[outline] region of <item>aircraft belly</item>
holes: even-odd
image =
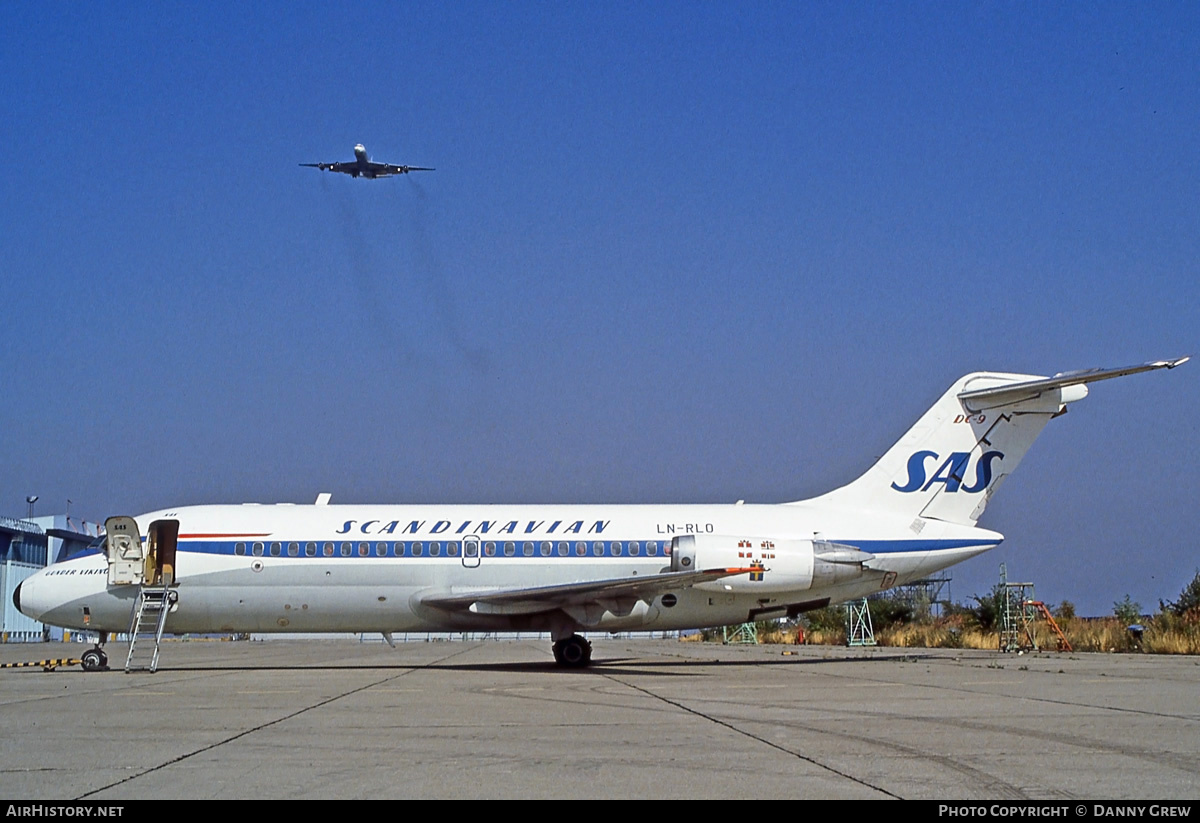
[[[248,590],[244,587],[216,585],[187,590],[181,586],[178,607],[167,620],[167,632],[307,632],[326,631],[339,632],[399,630],[412,621],[412,614],[407,605],[413,589],[409,587],[378,585],[367,587],[352,585],[283,585]]]
[[[325,563],[312,564],[276,560],[247,567],[217,569],[180,579],[180,603],[166,624],[168,632],[251,632],[500,630],[540,628],[547,615],[504,615],[451,612],[419,607],[421,593],[479,586],[549,585],[602,574],[609,576],[637,573],[637,568],[616,568],[611,564],[582,564],[572,569],[546,569],[533,564],[515,568],[493,564],[485,570],[464,567],[458,562],[416,564],[376,563],[353,561],[341,565]],[[644,624],[652,610],[642,605],[622,615],[605,613],[595,627],[614,631]],[[644,574],[658,572],[662,562],[655,561],[652,568],[640,570]]]

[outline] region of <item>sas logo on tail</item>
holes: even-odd
[[[984,491],[992,481],[992,463],[996,460],[1002,460],[1004,456],[1000,451],[989,451],[982,454],[975,466],[975,476],[971,485],[963,485],[964,476],[967,472],[970,452],[952,452],[940,465],[930,478],[926,481],[926,461],[932,457],[935,461],[940,458],[936,452],[925,450],[912,454],[907,463],[908,481],[902,486],[892,483],[890,487],[900,492],[928,491],[934,484],[943,483],[946,492],[952,493],[961,490],[967,493],[976,493]]]

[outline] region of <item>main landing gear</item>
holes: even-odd
[[[580,635],[575,634],[554,643],[553,650],[555,660],[558,665],[570,668],[583,668],[590,665],[592,648],[590,643]]]
[[[98,641],[95,646],[82,654],[80,658],[82,668],[86,672],[104,671],[108,670],[108,657],[103,648],[103,646],[107,639],[107,632],[102,632],[99,636]]]

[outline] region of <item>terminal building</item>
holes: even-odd
[[[65,514],[20,519],[0,516],[0,588],[3,592],[3,622],[0,626],[0,642],[32,642],[62,638],[62,629],[42,625],[16,610],[13,600],[13,592],[22,581],[49,564],[60,561],[85,549],[101,532],[100,526],[83,521],[77,522]]]

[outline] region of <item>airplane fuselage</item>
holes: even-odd
[[[867,521],[853,513],[801,503],[776,505],[448,506],[273,505],[199,506],[160,511],[135,518],[144,535],[154,522],[177,521],[179,530],[174,575],[179,597],[166,625],[171,632],[371,632],[469,630],[549,630],[552,617],[546,612],[448,610],[425,605],[429,597],[650,575],[670,570],[675,539],[689,534],[727,543],[780,543],[760,573],[665,592],[649,601],[641,599],[626,613],[606,611],[585,628],[597,630],[671,630],[790,615],[917,579],[997,545],[1003,537],[989,530],[932,521],[919,537],[900,518]],[[47,568],[21,584],[21,609],[47,623],[108,632],[127,631],[138,585],[109,586],[107,558],[100,551]],[[811,571],[814,540],[851,545],[876,557],[853,577],[822,587]],[[698,565],[750,563],[716,546]]]

